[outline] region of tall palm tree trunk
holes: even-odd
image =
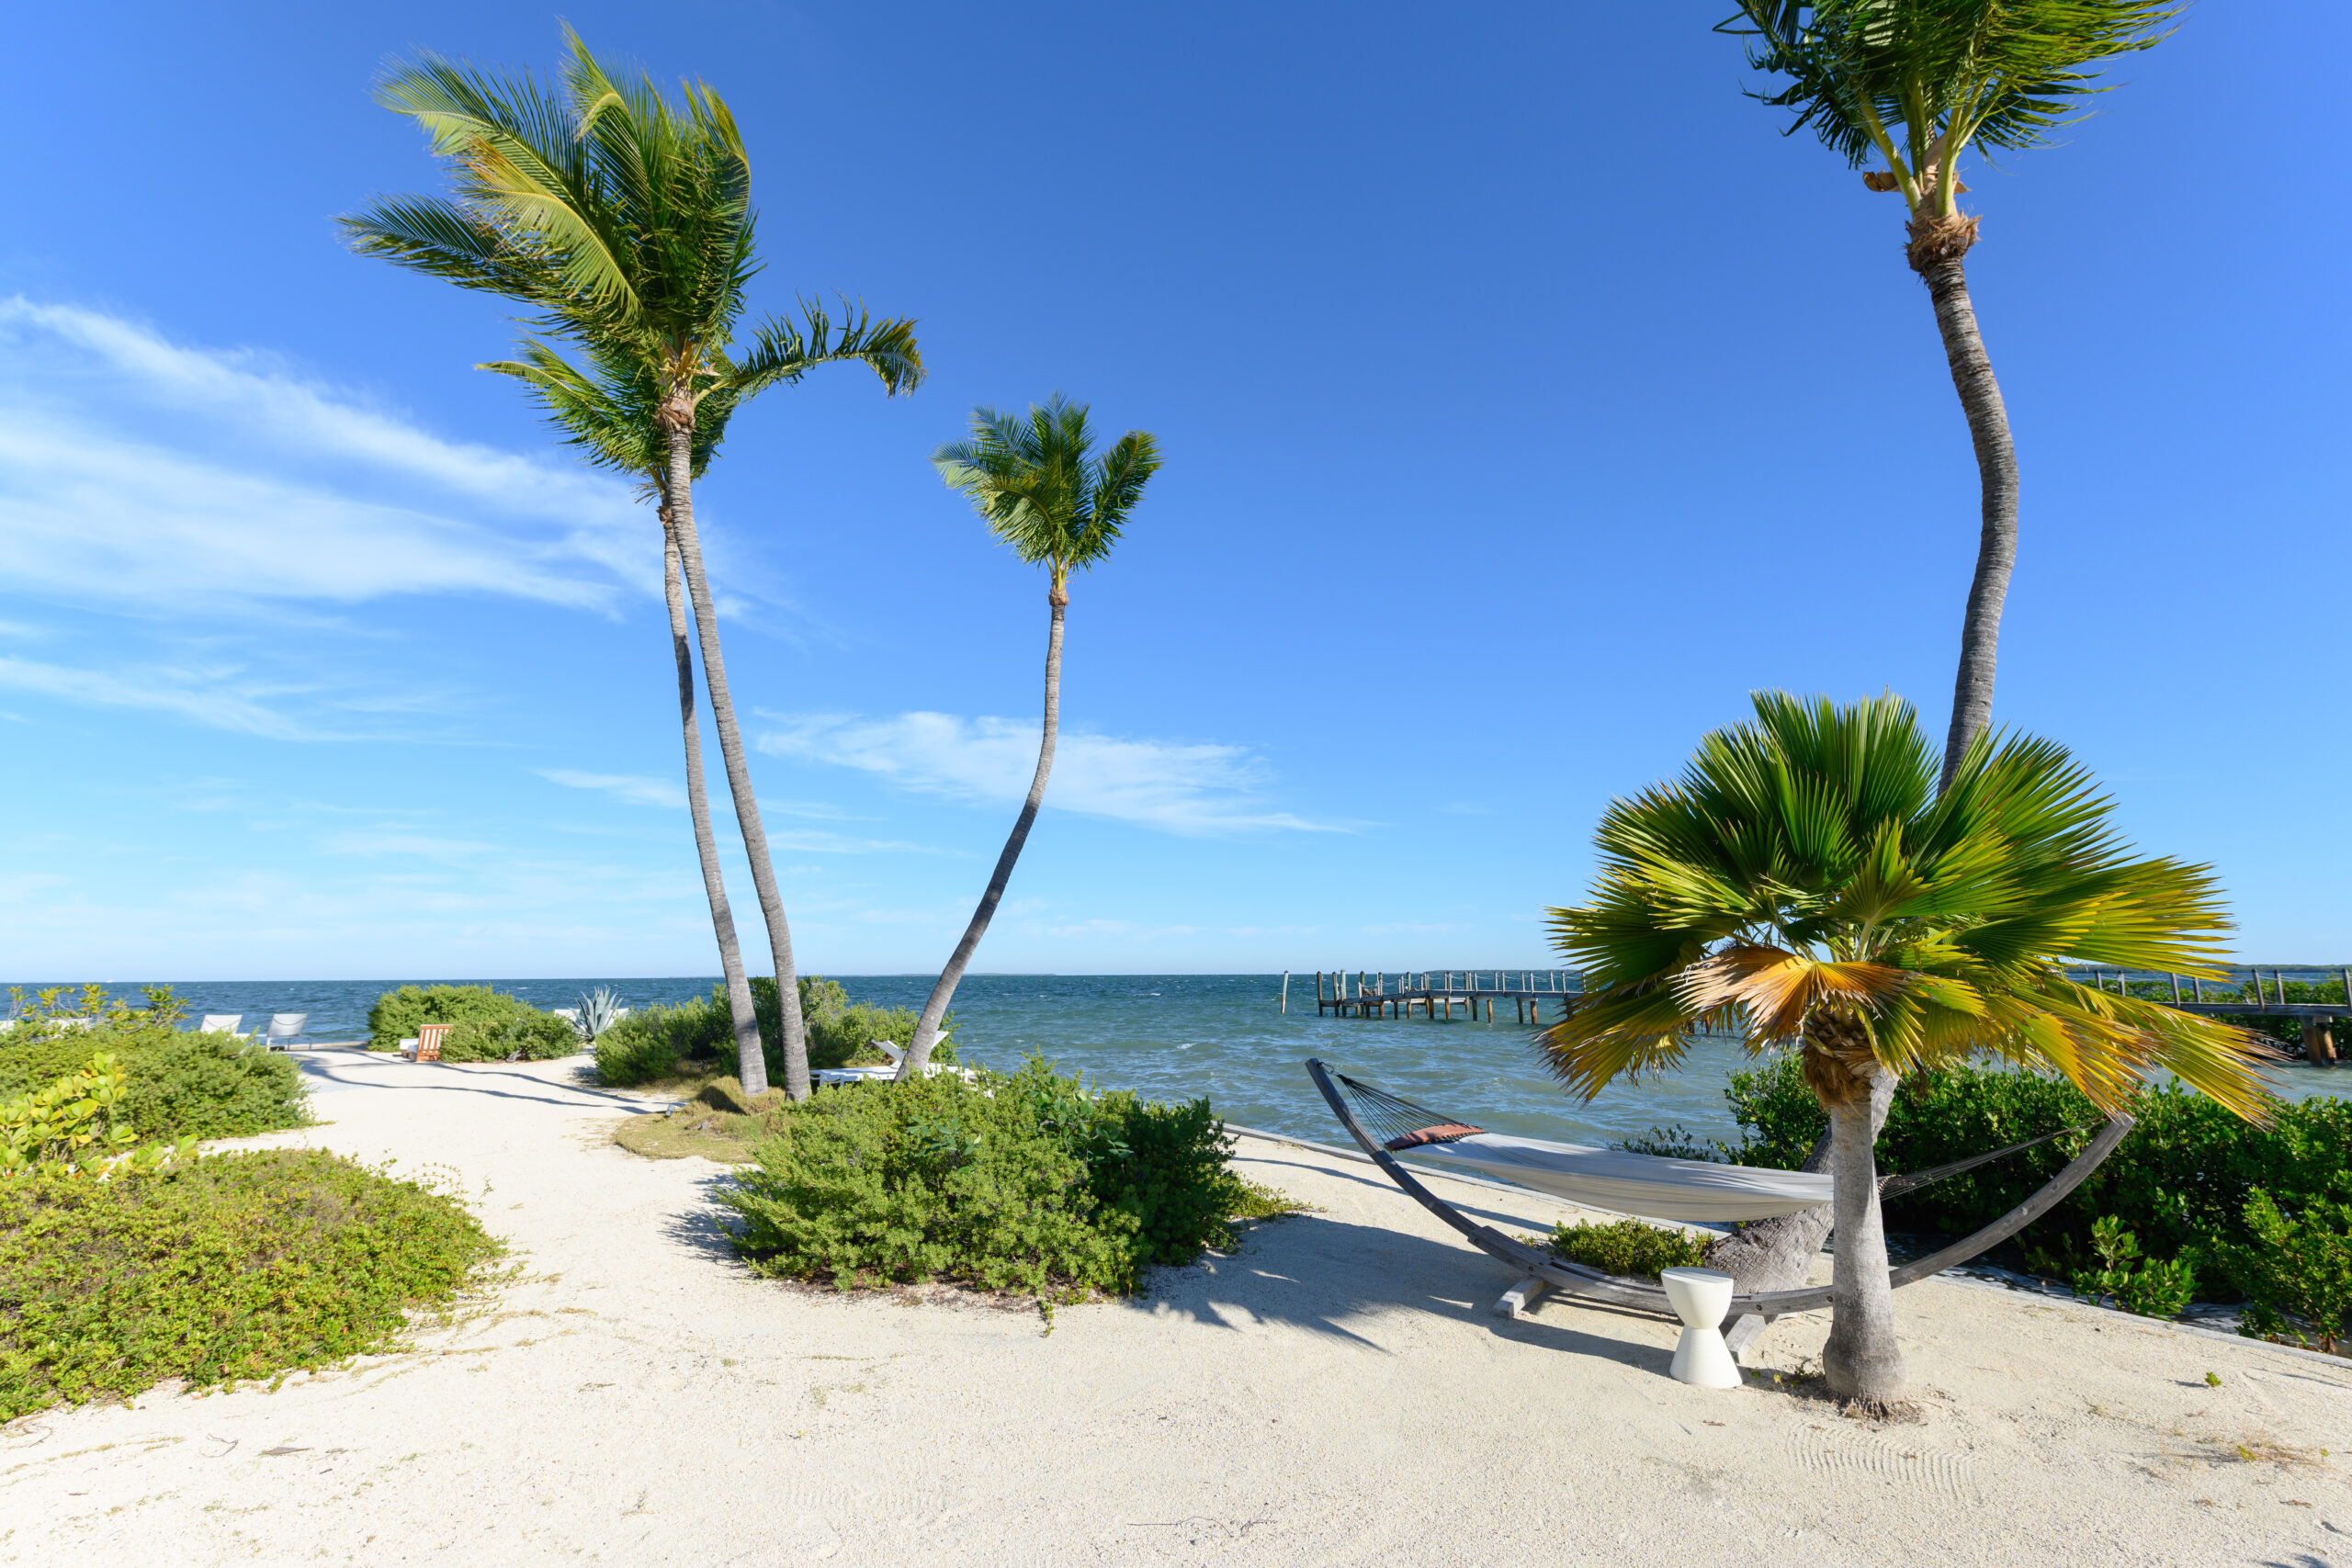
[[[692,652],[682,589],[680,556],[668,506],[661,508],[664,537],[665,591],[677,671],[689,805],[700,866],[712,915],[733,1032],[739,1049],[739,1074],[755,1066],[763,1075],[764,1062],[754,1006],[743,965],[712,829],[699,739]]]
[[[1928,288],[1954,385],[1969,425],[1980,477],[1982,523],[1978,558],[1967,602],[1941,781],[1947,786],[1968,746],[1990,723],[1999,630],[2018,543],[2018,475],[2004,400],[1979,333],[1961,257],[1973,235],[1973,219],[1957,224],[1945,220],[1932,247],[1916,222],[1913,262]]]
[[[705,574],[692,508],[692,410],[682,420],[668,420],[669,495],[682,571],[694,607],[706,682],[731,796],[769,936],[780,1007],[786,1092],[794,1100],[805,1100],[810,1093],[805,1039],[790,937],[726,678],[714,607]],[[767,1087],[763,1056],[755,1055],[745,1062],[741,1077],[746,1094],[757,1094]]]
[[[1886,1244],[1875,1168],[1871,1084],[1825,1105],[1829,1114],[1836,1244],[1831,1290],[1832,1327],[1823,1352],[1823,1368],[1828,1389],[1839,1397],[1883,1406],[1900,1398],[1905,1383],[1904,1361],[1894,1330]]]
[[[1049,593],[1051,618],[1046,668],[1041,747],[1031,787],[976,911],[928,998],[897,1077],[902,1081],[920,1076],[927,1063],[952,998],[1006,890],[1012,871],[1040,808],[1053,762],[1057,735],[1059,677],[1068,593],[1057,584]]]

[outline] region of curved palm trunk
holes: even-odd
[[[731,795],[769,937],[779,998],[786,1093],[795,1100],[807,1100],[809,1090],[805,1039],[788,926],[775,880],[769,852],[728,687],[713,604],[705,574],[692,511],[691,418],[683,424],[673,422],[669,426],[669,495],[683,574],[694,607],[706,682]],[[761,1092],[767,1087],[763,1055],[747,1059],[741,1079],[747,1095]]]
[[[1030,790],[974,915],[928,998],[897,1079],[903,1081],[920,1075],[927,1063],[952,998],[1004,894],[1012,871],[1040,808],[1051,770],[1057,735],[1059,678],[1067,593],[1057,587],[1050,592],[1051,618],[1046,669],[1041,749]]]
[[[1960,255],[1954,254],[1928,261],[1918,271],[1928,288],[1953,382],[1969,425],[1980,476],[1982,528],[1977,561],[1966,605],[1942,780],[1947,786],[1968,745],[1988,726],[1993,698],[1999,627],[2018,544],[2018,475],[2005,404],[1980,335]]]
[[[1829,1391],[1842,1398],[1885,1405],[1900,1398],[1905,1382],[1903,1359],[1894,1329],[1887,1251],[1874,1163],[1873,1094],[1864,1092],[1828,1105],[1836,1244],[1832,1281],[1832,1327],[1823,1352],[1823,1368]]]
[[[664,538],[665,592],[678,677],[689,806],[699,861],[717,938],[733,1033],[739,1047],[739,1072],[754,1066],[763,1073],[764,1060],[761,1048],[755,1010],[743,966],[713,832],[706,787],[694,685],[693,660],[681,583],[680,557],[668,507],[661,509]]]

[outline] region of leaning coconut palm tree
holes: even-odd
[[[1758,694],[1754,722],[1709,734],[1681,777],[1611,805],[1596,835],[1601,866],[1588,903],[1551,912],[1557,946],[1584,973],[1585,994],[1539,1039],[1554,1072],[1588,1099],[1616,1077],[1678,1065],[1697,1031],[1741,1031],[1751,1052],[1792,1047],[1830,1122],[1836,1237],[1832,1330],[1823,1358],[1829,1388],[1845,1398],[1884,1404],[1903,1391],[1872,1150],[1871,1097],[1888,1081],[1918,1067],[1982,1053],[2063,1075],[2112,1113],[2151,1067],[2161,1066],[2252,1121],[2267,1118],[2269,1100],[2256,1070],[2269,1055],[2255,1036],[2213,1021],[2070,982],[2070,960],[2218,976],[2226,919],[2206,868],[2132,856],[2111,831],[2111,807],[2062,748],[2041,739],[1978,737],[1939,794],[1937,761],[1908,705],[1890,696],[1846,705]]]
[[[1858,168],[1875,157],[1885,165],[1863,175],[1869,190],[1901,193],[1908,213],[1906,258],[1928,288],[1980,471],[1982,536],[1966,608],[1941,778],[1949,783],[1972,741],[1990,722],[1999,627],[2018,543],[2018,476],[2007,412],[1977,325],[1962,261],[1978,238],[1978,219],[1959,208],[1958,160],[1972,148],[1983,156],[2046,145],[2083,96],[2103,90],[2086,65],[2157,43],[2179,7],[2171,0],[1737,0],[1741,11],[1718,29],[1751,38],[1750,63],[1788,79],[1784,89],[1754,95],[1768,105],[1797,111],[1791,133],[1810,126],[1826,145]]]
[[[1098,457],[1092,452],[1087,406],[1071,404],[1057,393],[1023,416],[981,407],[973,412],[970,440],[942,446],[931,458],[948,486],[967,495],[992,532],[1024,561],[1049,567],[1049,622],[1040,751],[1030,789],[977,909],[926,1001],[898,1076],[902,1080],[922,1072],[957,986],[997,908],[1043,802],[1057,739],[1060,672],[1069,573],[1091,568],[1107,557],[1161,460],[1152,434],[1129,430]]]
[[[764,1053],[712,827],[695,691],[693,641],[684,604],[677,536],[665,494],[669,481],[668,440],[658,416],[659,390],[638,359],[608,351],[590,356],[597,374],[583,372],[537,339],[525,339],[522,359],[486,364],[479,367],[521,378],[532,389],[552,422],[590,463],[639,479],[644,498],[654,502],[663,536],[664,589],[677,681],[690,818],[712,920],[739,1059],[739,1073],[756,1061],[764,1085]],[[720,442],[736,402],[723,394],[704,399],[697,410],[691,471],[700,478]]]
[[[739,403],[828,359],[866,363],[893,394],[918,385],[923,373],[910,321],[853,319],[836,332],[824,311],[804,304],[804,326],[771,318],[750,329],[751,347],[734,348],[755,258],[747,155],[728,106],[707,85],[688,85],[682,107],[671,105],[649,78],[623,79],[596,61],[567,28],[569,53],[559,85],[548,90],[527,77],[500,78],[435,58],[395,71],[380,91],[385,105],[417,120],[451,169],[453,198],[390,198],[341,220],[356,250],[525,304],[541,332],[636,361],[651,388],[667,450],[663,495],[695,625],[720,750],[767,929],[780,998],[787,1092],[807,1096],[806,1049],[790,940],[728,683],[693,508],[693,447],[702,403],[715,397]],[[763,1060],[742,1063],[746,1089],[765,1085]]]

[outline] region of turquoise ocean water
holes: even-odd
[[[1230,1122],[1321,1141],[1346,1141],[1300,1066],[1309,1055],[1427,1106],[1493,1129],[1569,1141],[1606,1143],[1677,1122],[1702,1138],[1737,1139],[1723,1089],[1746,1057],[1734,1041],[1702,1042],[1680,1070],[1611,1086],[1589,1104],[1574,1100],[1545,1073],[1532,1047],[1534,1030],[1515,1023],[1317,1018],[1311,976],[1293,980],[1291,1013],[1277,1010],[1281,976],[975,976],[966,978],[956,998],[956,1043],[966,1060],[1010,1069],[1035,1053],[1102,1084],[1170,1100],[1207,1096]],[[242,1012],[250,1030],[273,1012],[309,1011],[308,1040],[347,1041],[364,1037],[368,1007],[397,980],[174,984],[191,1013]],[[543,1007],[571,1006],[590,987],[610,985],[628,1006],[675,1002],[710,992],[713,978],[590,979],[476,980]],[[836,976],[857,1000],[920,1008],[931,976]],[[2352,1069],[2290,1069],[2275,1075],[2283,1093],[2352,1093]],[[121,982],[107,988],[136,1002],[139,983]]]

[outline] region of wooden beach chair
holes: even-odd
[[[440,1062],[444,1040],[453,1025],[446,1023],[421,1024],[419,1036],[413,1039],[402,1039],[400,1055],[405,1059],[420,1062]]]

